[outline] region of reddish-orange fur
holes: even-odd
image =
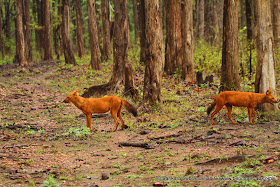
[[[214,115],[218,113],[222,108],[225,105],[228,111],[228,116],[232,123],[237,124],[237,122],[233,121],[231,113],[232,111],[232,106],[245,107],[249,108],[248,109],[249,120],[250,124],[255,125],[254,121],[257,115],[254,109],[258,104],[267,103],[272,103],[270,104],[277,103],[277,102],[273,95],[272,96],[271,90],[267,90],[265,94],[246,92],[230,91],[226,91],[219,94],[218,95],[213,103],[209,106],[207,110],[207,114],[211,114],[209,113],[214,109],[215,105],[217,107],[211,115],[211,124],[215,126],[214,120],[213,122]],[[253,119],[251,118],[252,114],[254,115]]]
[[[67,103],[71,102],[78,108],[86,115],[87,122],[87,126],[91,131],[92,127],[91,122],[91,117],[92,113],[105,113],[109,111],[110,111],[113,118],[116,124],[114,130],[113,128],[113,133],[117,128],[119,123],[117,118],[118,116],[122,123],[121,130],[125,127],[124,120],[122,119],[121,112],[122,106],[124,103],[125,108],[135,116],[137,116],[137,109],[132,105],[125,100],[116,96],[111,96],[99,98],[84,98],[80,96],[77,94],[78,90],[74,90],[72,93],[67,96],[63,102]]]

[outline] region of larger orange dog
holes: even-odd
[[[63,102],[67,103],[71,102],[85,114],[87,119],[87,125],[90,129],[91,131],[92,127],[91,122],[91,117],[92,113],[105,113],[109,111],[110,111],[113,118],[116,124],[114,130],[113,128],[113,133],[117,128],[119,123],[117,117],[119,117],[122,123],[121,130],[125,127],[124,120],[122,119],[121,112],[122,106],[124,103],[125,108],[135,116],[137,116],[137,109],[132,105],[125,100],[116,96],[111,96],[99,98],[84,98],[78,95],[78,91],[74,90],[71,94],[69,94]]]
[[[210,112],[214,109],[215,105],[217,107],[211,115],[211,125],[215,125],[214,121],[213,120],[214,115],[218,113],[221,110],[224,105],[226,105],[228,112],[228,116],[232,123],[237,124],[239,124],[237,122],[233,121],[231,113],[232,111],[232,106],[245,107],[249,108],[248,109],[249,120],[250,124],[255,125],[254,121],[257,115],[254,109],[258,104],[269,103],[274,104],[272,103],[277,103],[276,99],[274,97],[271,92],[271,90],[267,90],[265,94],[246,92],[230,91],[226,91],[219,94],[218,95],[215,100],[207,109],[207,113],[209,116]],[[252,117],[252,112],[254,116],[252,121],[251,115]]]

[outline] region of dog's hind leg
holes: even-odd
[[[123,130],[125,126],[124,121],[121,115],[121,108],[123,107],[120,107],[119,111],[118,109],[118,114],[117,114],[119,118],[121,121],[122,125],[120,129],[121,130]]]
[[[117,130],[119,122],[118,123],[117,114],[117,110],[113,108],[111,108],[111,114],[116,124],[115,125],[114,129],[111,131],[114,132]]]
[[[228,116],[232,123],[235,124],[239,124],[233,120],[232,117],[231,113],[232,111],[232,105],[231,105],[227,103],[226,105],[228,112]]]
[[[213,119],[215,114],[216,114],[222,109],[223,105],[219,105],[216,101],[216,107],[214,111],[211,115],[211,124],[214,125],[215,125],[215,123]]]

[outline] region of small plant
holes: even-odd
[[[60,182],[59,184],[53,177],[53,175],[50,175],[49,177],[48,175],[46,179],[41,186],[44,187],[55,187],[60,186]]]
[[[225,139],[231,139],[233,137],[231,135],[227,135],[226,134]]]
[[[79,137],[83,137],[88,135],[91,134],[90,130],[88,130],[90,129],[84,126],[83,126],[79,128],[71,128],[67,131],[69,132],[67,132],[62,135],[67,136],[74,134],[74,136]]]

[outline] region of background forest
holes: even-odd
[[[0,0],[1,13],[0,22],[0,142],[0,186],[152,186],[212,186],[216,185],[233,186],[279,186],[280,161],[279,133],[280,129],[278,105],[264,104],[258,107],[256,125],[250,125],[246,108],[233,107],[233,117],[239,124],[232,125],[227,117],[227,110],[223,110],[215,117],[218,125],[212,126],[206,112],[207,107],[219,92],[229,90],[264,93],[270,88],[276,98],[279,93],[279,80],[280,0],[101,0]],[[124,98],[138,108],[139,116],[135,118],[124,110],[123,117],[128,128],[122,131],[111,132],[115,123],[110,114],[96,114],[92,116],[92,125],[95,131],[88,131],[83,113],[72,105],[62,103],[65,97],[75,89],[80,90],[79,94],[85,97],[98,97],[114,95]],[[124,143],[135,143],[136,147],[128,146]]]

